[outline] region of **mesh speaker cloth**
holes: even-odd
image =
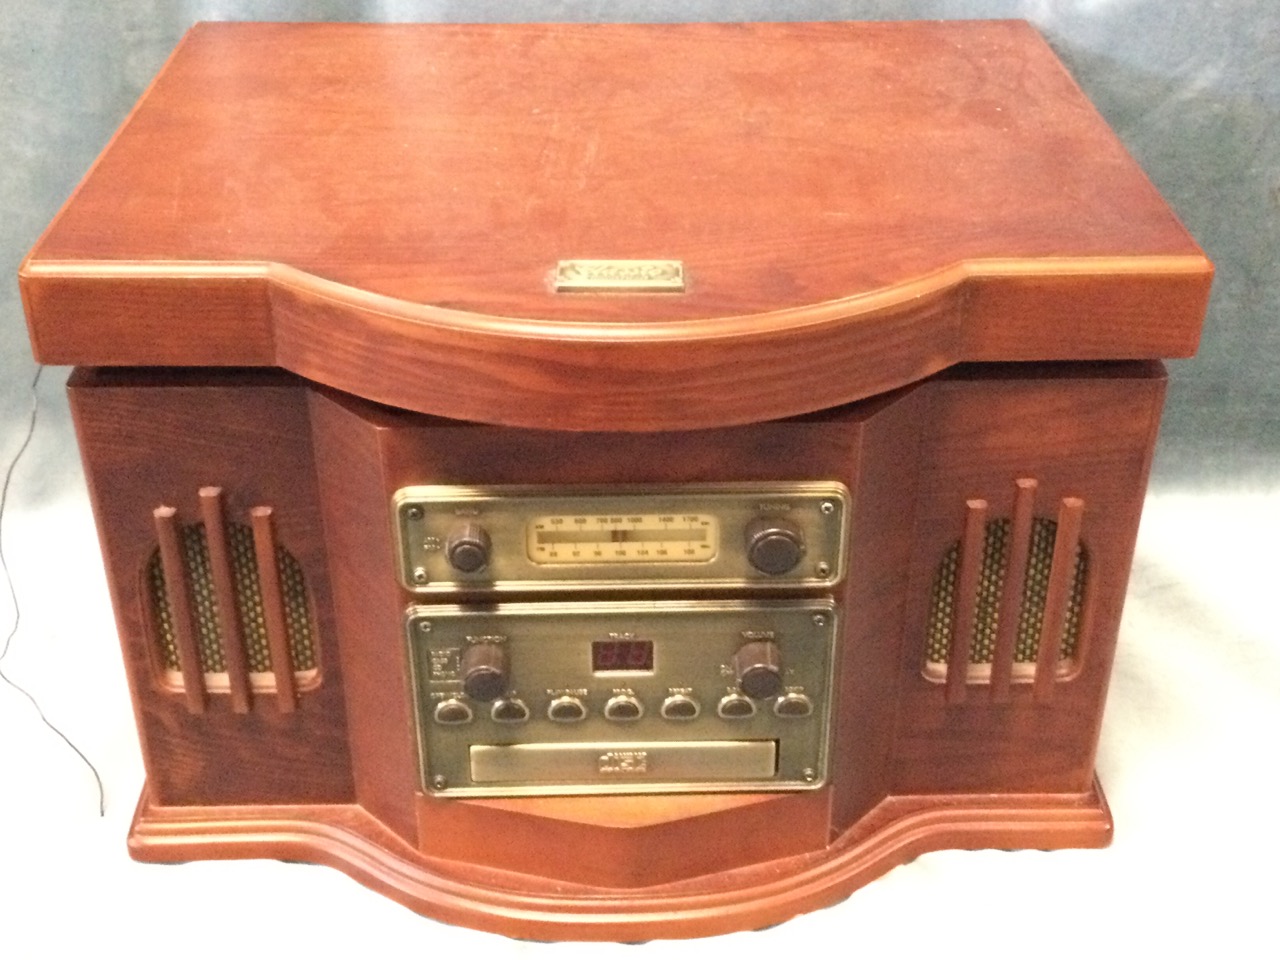
[[[992,664],[998,628],[1000,602],[1008,569],[1011,520],[1003,518],[987,522],[975,618],[975,626],[969,661],[973,665]],[[1014,655],[1014,663],[1034,663],[1037,659],[1057,526],[1056,521],[1037,517],[1033,524]],[[934,580],[927,626],[926,665],[945,666],[948,661],[955,614],[960,545],[957,540],[946,552]],[[1088,560],[1085,548],[1081,545],[1077,548],[1074,573],[1059,658],[1065,660],[1073,657],[1079,641]]]
[[[211,572],[207,535],[203,524],[182,526],[183,561],[191,588],[191,597],[202,669],[208,675],[227,671],[218,608]],[[269,673],[272,669],[253,533],[248,526],[231,523],[227,527],[233,570],[237,610],[251,673]],[[294,672],[305,672],[316,668],[312,622],[303,573],[297,561],[285,549],[278,547],[276,557],[284,603],[288,641]],[[173,672],[181,669],[166,581],[158,549],[148,563],[146,574],[154,632],[164,668]]]

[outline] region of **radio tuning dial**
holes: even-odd
[[[782,658],[777,644],[772,641],[752,641],[741,646],[734,655],[732,665],[742,692],[753,699],[761,700],[777,696],[783,690],[782,669]]]
[[[745,528],[746,551],[748,560],[753,568],[768,575],[781,575],[793,569],[800,561],[805,551],[804,538],[799,528],[785,520],[768,517],[756,517]]]
[[[465,521],[454,527],[447,539],[445,547],[446,558],[453,569],[463,573],[474,573],[486,567],[490,561],[492,545],[488,532],[480,525],[472,521]]]
[[[495,643],[475,643],[467,646],[462,654],[460,666],[464,691],[472,699],[483,702],[493,701],[507,690],[509,669],[507,653],[503,645]]]

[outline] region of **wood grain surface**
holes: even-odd
[[[406,906],[437,919],[529,940],[637,940],[696,937],[765,927],[836,902],[900,864],[934,849],[1105,847],[1110,841],[1113,819],[1096,782],[1080,795],[972,794],[891,797],[876,806],[862,822],[819,853],[785,858],[694,879],[630,890],[558,881],[424,856],[390,833],[358,805],[166,807],[144,790],[130,833],[130,853],[138,860],[161,863],[191,860],[265,857],[327,864]]]
[[[203,24],[194,28],[22,267],[20,285],[39,360],[84,365],[69,385],[150,779],[129,842],[138,859],[273,856],[326,862],[428,915],[523,937],[628,938],[702,935],[766,924],[830,903],[918,852],[945,847],[1104,845],[1111,822],[1093,773],[1101,717],[1164,388],[1162,359],[1195,352],[1213,269],[1041,39],[1025,22],[588,25]],[[852,491],[846,578],[821,594],[842,611],[833,682],[829,778],[811,793],[454,799],[429,796],[420,775],[403,617],[414,596],[400,585],[388,505],[407,484],[650,484],[836,479]],[[197,670],[191,592],[197,580],[215,594],[224,644],[239,648],[230,534],[252,527],[282,670],[277,544],[304,573],[318,671],[256,688],[233,648],[225,692]],[[1008,523],[1022,568],[1034,526],[1058,518],[1035,676],[1012,664],[1026,572],[1013,572],[989,678],[968,657],[991,523]],[[549,279],[559,259],[680,258],[688,276],[684,293],[555,293]],[[933,592],[951,550],[960,558],[947,680],[931,669]],[[174,586],[175,638],[188,673],[166,668],[148,572],[158,562]],[[183,536],[202,524],[213,575],[183,575]],[[1077,540],[1089,558],[1078,604],[1068,575]],[[1070,616],[1079,639],[1067,660],[1054,657]],[[490,602],[474,589],[450,601]]]
[[[296,378],[274,371],[81,371],[71,377],[69,395],[98,526],[152,796],[158,803],[346,803],[354,799],[339,639],[333,611],[305,388]],[[165,679],[145,572],[156,550],[168,548],[175,587],[185,580],[177,527],[204,522],[202,488],[219,487],[224,522],[249,526],[254,507],[271,506],[278,541],[303,569],[312,612],[317,676],[299,688],[293,711],[277,705],[278,692],[241,692],[238,704],[226,693],[197,698]],[[156,509],[172,513],[170,535],[157,530]],[[182,662],[195,663],[190,638]],[[178,621],[190,620],[190,609],[176,612]]]
[[[398,25],[208,24],[197,25],[22,267],[22,288],[36,354],[43,362],[106,365],[274,365],[369,399],[456,418],[560,429],[677,429],[757,421],[827,407],[904,385],[960,361],[1185,357],[1195,351],[1212,271],[1209,263],[1041,39],[1021,21],[959,23]],[[571,258],[681,258],[690,280],[681,294],[555,294],[549,281],[558,259]]]
[[[80,371],[71,388],[151,779],[130,847],[140,859],[281,855],[332,864],[428,915],[526,936],[628,937],[670,920],[666,936],[706,934],[774,920],[827,903],[920,851],[952,845],[1097,845],[1110,838],[1110,819],[1092,783],[1097,738],[1164,381],[1159,362],[968,365],[875,399],[791,420],[675,433],[571,433],[503,428],[416,415],[321,389],[276,371]],[[416,752],[410,669],[401,632],[410,595],[398,581],[388,510],[395,489],[414,483],[539,484],[758,481],[798,477],[844,481],[853,495],[847,578],[826,592],[844,610],[834,678],[830,775],[821,791],[776,794],[444,799],[423,791]],[[297,690],[293,713],[256,691],[245,714],[223,693],[206,692],[196,713],[191,698],[161,675],[140,574],[157,550],[156,503],[174,505],[179,520],[195,522],[216,484],[227,522],[242,523],[269,504],[280,543],[296,555],[312,592],[319,636],[320,680]],[[1054,673],[1049,701],[1021,674],[995,686],[962,672],[951,688],[926,669],[932,584],[946,552],[965,538],[967,504],[983,502],[982,523],[1019,515],[1053,519],[1063,503],[1086,503],[1077,532],[1090,560],[1073,663]],[[485,603],[475,591],[451,600]]]

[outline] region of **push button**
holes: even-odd
[[[789,718],[809,716],[813,711],[813,704],[809,697],[801,693],[791,693],[778,698],[773,707],[775,715]]]
[[[606,718],[612,721],[631,721],[639,719],[644,713],[643,705],[633,696],[624,694],[612,697],[606,704],[603,711]]]
[[[675,694],[666,698],[661,708],[661,715],[665,718],[671,720],[690,720],[696,718],[700,712],[700,706],[697,701],[687,695]]]
[[[456,725],[470,722],[473,718],[473,713],[469,705],[458,699],[448,699],[437,704],[434,711],[435,722],[447,725]]]
[[[549,719],[558,722],[575,722],[580,721],[586,717],[587,713],[586,707],[579,698],[570,696],[563,696],[552,700],[548,707],[547,714]]]
[[[528,720],[530,715],[528,707],[520,700],[516,698],[497,700],[491,710],[491,720],[502,723],[520,723]]]
[[[754,715],[756,708],[752,700],[740,694],[729,694],[722,698],[718,704],[717,711],[722,718],[731,719],[745,719]]]

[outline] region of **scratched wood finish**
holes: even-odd
[[[277,373],[80,372],[70,380],[69,393],[97,522],[152,795],[164,804],[350,802],[353,796],[340,665],[314,471],[305,391],[297,379]],[[299,694],[293,712],[276,705],[277,693],[255,690],[244,712],[237,712],[228,693],[204,693],[203,712],[194,712],[194,698],[164,682],[158,644],[149,621],[144,570],[158,547],[171,554],[182,549],[173,537],[157,533],[154,512],[159,504],[174,510],[174,520],[183,526],[202,523],[200,489],[219,486],[226,521],[249,525],[252,508],[270,504],[280,543],[293,554],[303,571],[313,603],[319,682]],[[184,641],[183,664],[198,661],[192,640]],[[185,578],[167,579],[174,599]],[[164,568],[184,566],[181,558],[169,557]]]
[[[35,353],[43,362],[106,365],[274,365],[376,402],[467,420],[574,430],[683,429],[762,421],[877,395],[962,361],[1155,358],[1195,352],[1212,268],[1041,39],[1025,22],[964,23],[391,25],[199,24],[192,32],[23,266],[21,284]],[[559,258],[681,257],[691,278],[684,294],[554,294],[548,279]]]

